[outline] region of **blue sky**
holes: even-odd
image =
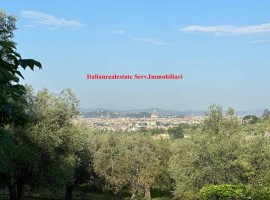
[[[270,84],[270,1],[264,0],[228,0],[224,1],[204,0],[199,1],[157,0],[75,0],[59,0],[55,1],[29,0],[22,1],[8,0],[1,0],[0,7],[18,17],[17,28],[14,39],[17,43],[18,52],[25,58],[33,58],[40,61],[43,65],[43,69],[34,71],[26,70],[24,83],[30,83],[37,91],[45,87],[54,92],[58,92],[65,88],[71,88],[80,100],[82,108],[100,108],[127,109],[157,107],[167,109],[189,110],[194,109],[206,109],[212,103],[221,104],[225,110],[229,105],[237,110],[248,110],[270,108],[270,93],[268,88]],[[103,74],[183,74],[183,80],[86,80],[86,74]]]

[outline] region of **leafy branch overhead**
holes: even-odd
[[[7,125],[12,123],[19,124],[24,124],[28,119],[24,107],[26,102],[25,97],[25,87],[19,83],[20,79],[21,78],[25,79],[20,71],[21,66],[24,70],[28,67],[33,70],[35,66],[41,68],[41,63],[33,59],[22,59],[21,55],[16,52],[16,44],[12,40],[13,36],[13,32],[16,28],[15,24],[16,18],[7,14],[3,11],[0,11],[0,127],[2,127],[0,130],[0,140],[2,140],[2,136],[6,135],[3,128]]]

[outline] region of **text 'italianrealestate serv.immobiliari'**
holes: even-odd
[[[183,79],[183,75],[181,74],[169,74],[157,75],[151,74],[141,75],[137,74],[131,75],[123,75],[113,74],[109,75],[93,74],[87,74],[87,79],[94,80],[134,80],[132,79],[139,80],[181,80]]]

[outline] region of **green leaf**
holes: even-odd
[[[6,130],[4,128],[0,127],[0,150],[1,148],[4,152],[9,151],[11,151],[15,149],[15,145],[12,140],[10,133]]]
[[[20,71],[16,71],[14,72],[20,76],[20,77],[24,79],[24,78]]]
[[[25,69],[27,66],[31,68],[33,71],[35,65],[36,66],[39,68],[43,67],[42,66],[41,63],[35,60],[31,59],[20,59],[19,61],[21,66]]]

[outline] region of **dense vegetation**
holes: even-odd
[[[37,194],[45,188],[53,193],[65,190],[65,199],[72,199],[73,190],[95,193],[105,193],[111,191],[116,197],[121,198],[122,193],[132,199],[151,198],[151,191],[161,191],[179,199],[229,199],[263,199],[268,198],[270,178],[269,170],[270,164],[269,138],[264,134],[269,132],[269,118],[260,118],[257,123],[242,123],[233,113],[230,108],[224,115],[220,106],[212,105],[207,113],[207,117],[203,123],[196,126],[181,125],[171,132],[178,130],[189,137],[173,138],[169,140],[154,140],[150,130],[149,134],[143,133],[107,132],[91,131],[83,124],[76,120],[78,100],[70,90],[65,90],[58,94],[54,94],[45,89],[36,93],[27,85],[25,98],[28,102],[26,111],[31,120],[26,124],[22,125],[16,123],[4,127],[11,133],[15,147],[10,153],[2,152],[1,163],[1,187],[8,186],[10,194],[10,199],[23,199],[23,194],[26,189],[33,194]]]
[[[91,131],[76,118],[78,114],[77,108],[79,101],[69,88],[55,95],[46,89],[36,92],[29,86],[23,86],[18,83],[21,76],[18,66],[33,68],[35,66],[41,67],[40,63],[32,59],[24,60],[15,51],[15,45],[12,41],[12,32],[15,28],[15,18],[0,11],[1,66],[0,64],[1,91],[0,118],[0,188],[8,188],[10,200],[22,200],[27,193],[36,196],[51,193],[67,200],[72,200],[74,192],[83,198],[87,198],[87,193],[112,194],[117,198],[138,199],[151,199],[151,196],[164,196],[168,198],[183,199],[270,199],[270,143],[269,139],[270,125],[270,112],[266,109],[261,117],[248,116],[241,120],[234,114],[234,110],[230,107],[224,114],[221,107],[214,104],[209,107],[204,122],[198,125],[191,125],[181,124],[177,127],[166,131],[171,135],[171,139],[157,140],[152,139],[152,134],[163,133],[158,130],[136,133]]]

